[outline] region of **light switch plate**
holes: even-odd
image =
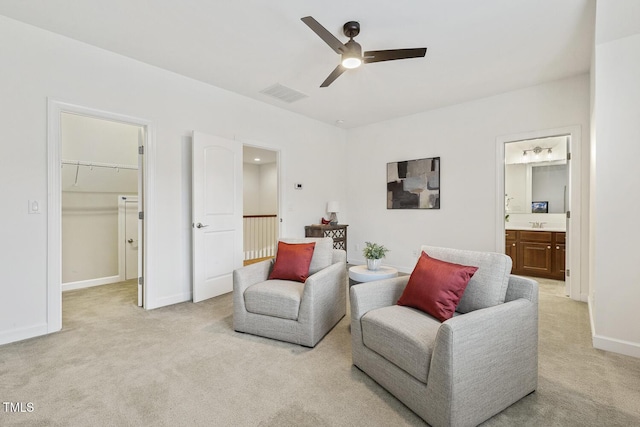
[[[28,203],[28,213],[31,214],[40,214],[40,203],[36,200],[29,200]]]

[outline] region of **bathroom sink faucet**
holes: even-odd
[[[530,223],[532,226],[532,228],[537,228],[542,229],[544,224],[547,222],[530,222]]]

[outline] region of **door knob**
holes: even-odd
[[[129,243],[133,243],[134,240],[131,238],[126,241]]]
[[[196,228],[200,229],[201,228],[205,228],[209,226],[210,225],[205,225],[199,222],[199,223],[196,224]]]

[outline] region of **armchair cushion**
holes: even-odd
[[[315,246],[309,267],[309,275],[312,275],[329,266],[333,263],[333,239],[329,237],[322,238],[290,238],[282,239],[279,241],[292,244],[315,242]]]
[[[408,283],[402,295],[398,301],[398,305],[413,307],[431,315],[440,321],[444,321],[452,317],[470,279],[478,269],[477,267],[467,266],[448,262],[433,258],[423,251],[411,275]]]
[[[251,313],[264,315],[286,319],[294,320],[298,319],[299,308],[304,288],[304,284],[299,282],[286,280],[269,280],[249,286],[244,293],[244,298],[246,310]]]
[[[441,324],[438,320],[418,310],[410,308],[393,305],[369,311],[361,319],[363,344],[370,349],[405,371],[422,383],[426,384],[429,372],[430,363],[436,335]]]
[[[305,282],[309,274],[309,267],[314,252],[315,242],[307,243],[290,244],[280,241],[278,244],[277,254],[274,266],[268,278],[270,280],[276,279],[289,280],[300,282]]]
[[[487,308],[505,302],[506,295],[512,264],[511,258],[504,254],[485,252],[479,252],[427,246],[422,246],[422,250],[432,257],[448,262],[479,267],[477,271],[469,281],[456,310],[460,313],[467,313],[479,309]]]

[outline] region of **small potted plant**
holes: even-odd
[[[364,256],[367,260],[367,269],[376,271],[380,266],[382,258],[384,258],[389,250],[382,245],[378,245],[377,243],[365,242],[365,247],[363,251]]]

